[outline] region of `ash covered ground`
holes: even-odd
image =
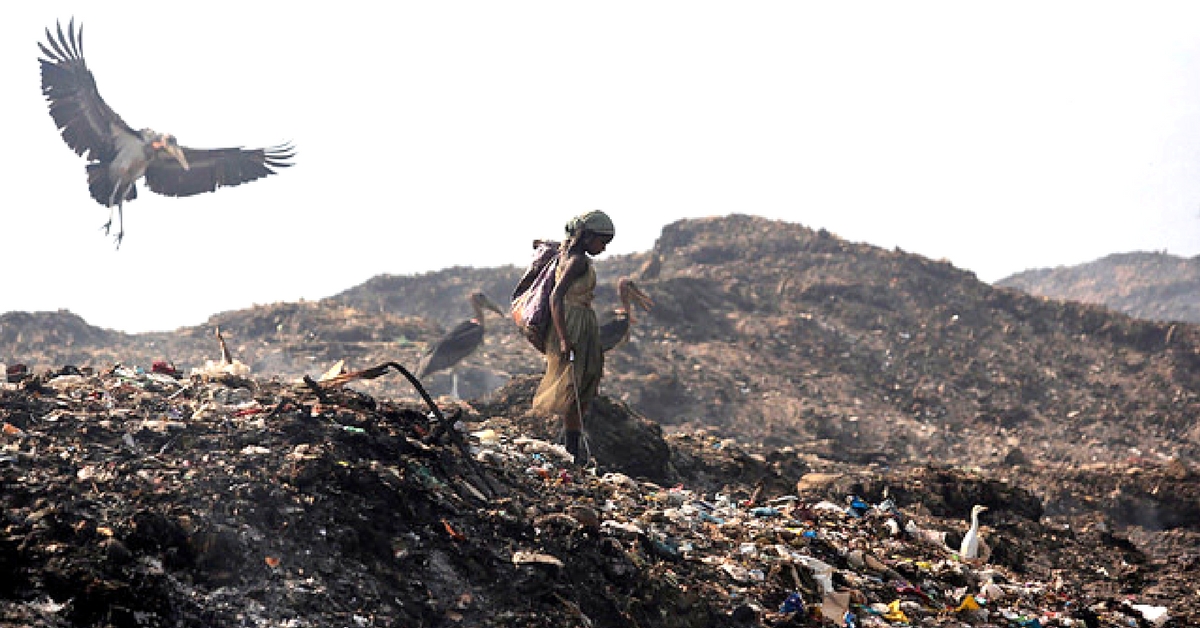
[[[1195,551],[1196,477],[1185,466],[1117,466],[1068,471],[1028,466],[1006,479],[944,466],[897,471],[849,465],[792,450],[755,451],[701,432],[669,436],[621,403],[601,398],[592,419],[592,445],[599,464],[589,469],[569,465],[545,421],[524,413],[534,380],[520,379],[490,403],[442,402],[439,418],[421,405],[379,400],[342,386],[316,387],[235,377],[182,379],[119,369],[101,374],[47,373],[9,387],[0,398],[7,415],[0,469],[5,517],[0,553],[0,593],[8,626],[635,626],[820,625],[849,610],[867,624],[1012,625],[1037,619],[1043,624],[1130,625],[1162,606],[1179,626],[1195,619],[1197,555]],[[969,561],[956,552],[966,525],[963,515],[974,503],[988,506],[982,533],[990,551],[985,561]],[[793,593],[804,610],[780,612]]]

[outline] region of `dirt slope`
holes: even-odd
[[[1014,288],[1032,294],[1060,300],[1069,300],[1102,305],[1135,317],[1154,320],[1200,323],[1200,257],[1188,259],[1164,253],[1138,252],[1111,255],[1089,263],[1074,266],[1023,271],[996,282],[996,286]]]

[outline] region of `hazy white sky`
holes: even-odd
[[[845,238],[944,259],[990,282],[1028,268],[1084,263],[1114,252],[1161,250],[1190,257],[1200,252],[1200,3],[728,2],[362,2],[314,3],[210,0],[202,3],[45,1],[12,5],[0,23],[0,79],[4,86],[5,137],[0,154],[4,182],[1,311],[70,309],[95,325],[127,331],[165,330],[204,322],[213,313],[267,303],[324,298],[381,273],[411,274],[460,265],[525,264],[531,237],[557,237],[567,217],[599,207],[612,214],[618,230],[611,254],[649,250],[664,225],[684,217],[750,213],[827,229]],[[161,197],[142,189],[126,210],[126,239],[119,252],[99,230],[109,213],[87,195],[84,164],[59,137],[40,91],[37,44],[46,27],[72,16],[84,24],[84,53],[104,98],[130,125],[174,133],[182,144],[198,148],[296,143],[298,165],[266,180],[185,199]]]

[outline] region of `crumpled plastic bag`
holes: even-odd
[[[244,378],[248,377],[251,372],[250,367],[235,359],[231,362],[207,360],[204,367],[194,368],[190,371],[192,376],[198,375],[213,378],[218,378],[227,375]]]
[[[1129,604],[1130,608],[1139,611],[1147,621],[1156,626],[1160,626],[1166,623],[1170,618],[1169,612],[1167,607],[1142,604]]]

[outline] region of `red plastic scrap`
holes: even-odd
[[[901,586],[897,588],[897,593],[901,595],[911,595],[919,598],[932,608],[944,608],[943,604],[934,600],[918,588],[911,586]]]
[[[4,375],[6,380],[12,382],[18,381],[29,374],[27,365],[20,363],[7,365]]]
[[[467,540],[467,535],[455,530],[454,526],[451,526],[449,521],[442,519],[442,524],[446,529],[446,533],[450,534],[450,538],[457,540]]]
[[[157,360],[152,362],[151,372],[153,373],[169,375],[176,378],[180,374],[177,368],[170,362],[163,360]]]

